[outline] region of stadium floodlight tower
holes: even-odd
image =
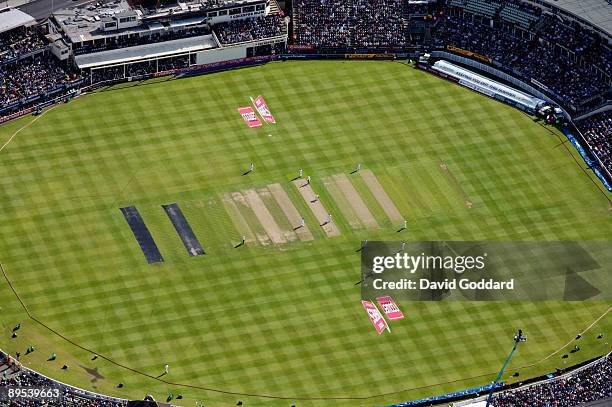
[[[523,333],[522,329],[518,329],[518,333],[514,337],[514,344],[513,348],[502,367],[493,383],[492,384],[491,389],[486,401],[486,406],[489,407],[495,389],[504,372],[504,371],[518,346],[519,342],[527,342],[527,337]]]

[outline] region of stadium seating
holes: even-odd
[[[612,173],[612,111],[609,111],[592,116],[577,123],[578,128],[580,129],[584,137],[591,147],[594,153],[603,163],[609,173]]]
[[[38,29],[27,29],[23,27],[20,27],[15,29],[1,33],[0,36],[0,64],[14,59],[18,59],[23,56],[32,52],[43,49],[46,45],[43,39],[37,30]]]
[[[605,101],[610,92],[610,85],[594,72],[612,73],[612,50],[596,35],[579,25],[542,12],[535,6],[516,0],[449,0],[439,15],[427,40],[417,44],[410,43],[408,32],[413,15],[422,21],[431,11],[431,6],[400,0],[295,0],[295,41],[297,45],[313,46],[317,49],[368,50],[401,50],[414,45],[443,49],[450,45],[490,58],[497,67],[529,82],[536,82],[557,101],[576,112]],[[6,108],[30,106],[28,101],[66,91],[77,76],[47,52],[30,55],[47,47],[38,30],[20,28],[0,35],[0,116]],[[542,405],[566,406],[612,396],[609,381],[612,370],[612,362],[608,358],[567,378],[497,395],[495,401],[497,407],[533,404],[533,399]],[[287,29],[283,15],[276,15],[219,23],[211,28],[222,46],[260,40],[284,34]],[[157,61],[135,62],[122,66],[93,70],[89,79],[92,84],[189,67],[189,54]],[[612,112],[608,111],[580,121],[577,125],[593,152],[603,163],[608,172],[612,172]],[[196,28],[176,33],[156,34],[150,37],[129,37],[102,45],[89,45],[74,49],[76,55],[207,34],[209,28]],[[0,386],[41,385],[63,386],[29,370],[21,370],[0,353]],[[88,405],[115,407],[125,404],[62,386],[62,399],[55,405],[78,407]],[[11,405],[27,407],[33,404],[19,401]]]
[[[131,64],[127,64],[124,70],[124,66],[116,66],[98,69],[93,70],[91,74],[91,82],[94,83],[109,82],[120,80],[127,77],[131,77],[159,72],[168,71],[185,68],[189,66],[189,55],[183,55],[183,56],[160,59],[156,66],[155,61],[137,62]]]
[[[219,40],[223,45],[264,39],[281,35],[286,32],[286,26],[283,17],[278,14],[250,19],[237,20],[216,24],[213,28]]]
[[[348,46],[350,42],[349,33],[349,17],[350,3],[342,0],[328,1],[321,1],[299,0],[294,4],[297,11],[297,21],[296,25],[297,37],[297,42],[303,45],[307,45],[331,47],[339,46],[341,47]]]
[[[567,407],[574,406],[593,401],[612,397],[612,389],[610,381],[612,374],[612,360],[609,355],[597,363],[573,374],[566,378],[532,386],[522,389],[511,391],[494,396],[492,404],[498,407],[531,406],[544,406]]]
[[[501,1],[479,0],[449,0],[436,16],[436,22],[431,43],[438,47],[452,45],[493,59],[497,65],[506,69],[509,73],[529,81],[534,80],[544,86],[544,90],[565,107],[575,112],[583,111],[603,103],[610,86],[601,78],[612,70],[612,50],[603,44],[599,37],[575,23],[564,21],[560,17],[543,14],[541,9],[531,4],[516,0]],[[427,7],[397,0],[352,1],[326,0],[296,0],[295,41],[297,45],[346,50],[374,49],[383,51],[415,45],[408,43],[406,33],[413,32],[411,25],[418,25],[420,20],[409,17],[416,13],[427,13]],[[489,19],[495,22],[492,26]]]
[[[475,14],[480,15],[491,17],[495,16],[501,6],[501,2],[493,2],[482,0],[466,0],[465,6],[465,10],[471,12]]]
[[[56,59],[48,55],[41,55],[36,57],[22,60],[15,63],[5,65],[0,68],[0,110],[12,104],[20,101],[34,98],[65,87],[71,79],[69,74],[59,63]]]
[[[406,46],[405,31],[406,26],[402,17],[403,13],[403,0],[355,0],[351,1],[333,0],[297,0],[294,6],[297,11],[297,43],[319,47],[336,47],[345,48],[349,47],[370,48],[400,48]]]
[[[525,29],[531,28],[531,25],[537,21],[539,13],[535,10],[523,5],[523,3],[516,3],[508,2],[501,11],[500,14],[501,18],[506,21],[517,24],[518,25]]]
[[[559,103],[573,110],[579,110],[581,105],[603,95],[611,87],[602,80],[595,80],[591,66],[578,64],[555,44],[559,43],[571,48],[580,57],[585,56],[585,62],[590,62],[604,71],[612,65],[610,50],[590,40],[590,33],[575,31],[570,32],[563,22],[548,16],[538,34],[547,41],[539,41],[537,37],[530,38],[526,35],[518,35],[519,31],[515,31],[493,28],[489,25],[476,21],[467,14],[456,13],[447,16],[436,26],[435,43],[439,46],[452,45],[491,58],[500,66],[517,76],[525,78],[529,81],[533,79],[544,85],[550,93],[558,99]]]

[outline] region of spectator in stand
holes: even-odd
[[[353,5],[351,18],[352,24],[351,46],[355,47],[378,48],[399,48],[406,45],[405,36],[405,28],[402,17],[402,0],[356,0]]]
[[[113,81],[118,80],[124,78],[124,66],[116,66],[112,67],[92,70],[91,75],[91,83],[98,83],[108,81]]]
[[[493,397],[492,404],[496,407],[535,406],[567,407],[576,406],[580,404],[612,397],[612,359],[607,356],[594,365],[579,371],[565,378],[531,386],[526,388],[499,394]]]
[[[70,79],[67,73],[52,56],[44,55],[33,58],[29,58],[0,67],[0,109],[8,106],[20,100],[42,95],[61,88],[68,83]]]
[[[0,34],[0,63],[2,63],[20,57],[24,55],[45,48],[45,43],[42,37],[35,27],[30,29],[22,27],[19,27]]]
[[[536,35],[521,34],[510,22],[496,21],[493,27],[474,18],[462,8],[446,6],[442,9],[444,16],[436,22],[432,40],[435,45],[441,47],[452,45],[490,58],[497,64],[528,80],[534,79],[545,86],[564,106],[580,111],[586,103],[597,104],[603,101],[603,97],[610,87],[604,80],[599,80],[592,70],[595,65],[602,74],[612,72],[612,50],[597,36],[577,24],[571,24],[553,16],[543,15],[539,7],[517,0],[509,0],[504,3],[541,20],[531,26]],[[406,34],[410,19],[406,22],[403,17],[428,11],[426,7],[420,7],[398,0],[296,0],[294,7],[296,12],[295,31],[296,44],[313,46],[317,48],[379,49],[383,50],[401,48],[407,45]],[[561,46],[575,53],[584,63],[577,63],[556,45]]]
[[[529,42],[520,38],[516,38],[501,30],[494,29],[488,26],[473,22],[470,18],[466,18],[454,17],[449,15],[442,19],[437,28],[436,42],[439,46],[452,45],[464,49],[469,50],[498,61],[504,65],[508,65],[519,59],[529,46]]]
[[[406,25],[402,16],[402,0],[297,0],[294,6],[297,12],[297,42],[304,45],[311,45],[317,47],[344,48],[400,48],[406,45]]]
[[[612,174],[612,111],[608,111],[590,117],[577,123],[577,126],[581,131],[586,140],[591,147],[593,152],[603,163],[608,173]]]
[[[124,74],[124,65],[92,70],[90,83],[94,84],[104,82],[120,80],[132,76],[139,76],[153,74],[159,72],[170,71],[189,67],[189,55],[183,55],[183,56],[160,59],[157,63],[154,61],[141,62],[125,65],[125,77]]]
[[[237,20],[216,24],[213,28],[219,40],[222,44],[230,44],[263,39],[283,35],[286,31],[286,26],[284,19],[281,15],[276,14],[263,17],[259,17],[252,19],[247,19]]]
[[[612,66],[612,52],[606,48],[590,39],[591,34],[579,29],[575,30],[564,25],[565,23],[548,16],[543,17],[540,40],[536,35],[531,39],[512,34],[517,31],[491,27],[473,20],[469,14],[463,14],[464,18],[448,14],[437,26],[434,42],[439,46],[452,45],[491,58],[501,66],[524,78],[535,79],[560,97],[559,101],[567,107],[577,108],[583,103],[604,94],[611,88],[604,80],[595,80],[589,65],[597,65],[602,71]],[[592,61],[585,66],[576,63],[556,46],[557,41],[560,46],[570,49],[585,58],[585,62]]]

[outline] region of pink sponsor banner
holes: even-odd
[[[252,128],[258,127],[262,125],[262,124],[260,120],[255,113],[255,111],[250,107],[241,107],[237,109],[240,114],[249,127]]]
[[[365,301],[361,300],[362,304],[378,334],[380,334],[387,328],[387,324],[384,318],[376,306],[376,305],[369,301]]]
[[[264,120],[269,123],[275,123],[275,120],[262,96],[260,94],[253,102],[255,106],[255,107]]]
[[[389,320],[396,320],[405,318],[403,314],[393,299],[389,296],[384,296],[376,298],[376,300]]]

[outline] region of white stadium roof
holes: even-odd
[[[546,0],[546,3],[579,17],[599,28],[612,36],[612,4],[607,0]]]
[[[145,45],[99,52],[91,54],[79,55],[75,57],[75,62],[80,69],[93,68],[104,66],[127,63],[143,59],[156,58],[178,54],[216,48],[217,44],[212,35],[205,35],[196,37],[149,44]]]
[[[35,24],[36,20],[31,16],[17,9],[7,8],[0,11],[0,33],[22,26]]]

